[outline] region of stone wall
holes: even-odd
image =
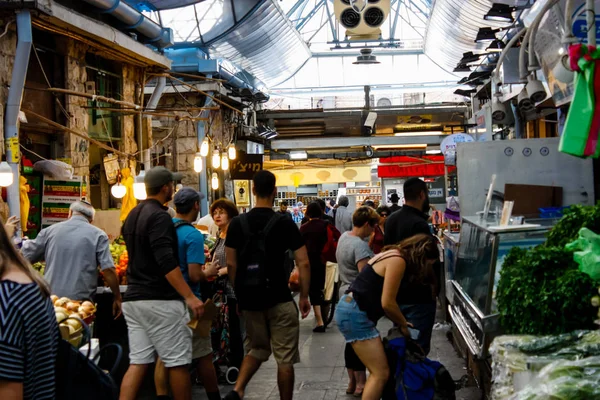
[[[138,104],[139,89],[143,83],[143,70],[139,68],[126,64],[123,64],[122,72],[123,80],[123,100],[126,101]],[[134,154],[138,151],[137,136],[136,125],[137,127],[137,115],[127,115],[122,118],[123,122],[122,128],[122,140],[120,146],[120,150],[130,154]],[[130,160],[130,169],[135,170],[136,163],[134,160]],[[138,155],[135,159],[139,159]]]
[[[16,24],[13,22],[9,28],[7,34],[0,38],[0,107],[2,108],[2,112],[0,112],[0,142],[3,143],[4,133],[4,114],[7,101],[11,77],[13,68],[16,49],[16,42],[17,38],[16,31]],[[14,17],[0,20],[0,26],[3,30],[9,20],[14,20]],[[0,146],[0,153],[4,154],[4,146]]]

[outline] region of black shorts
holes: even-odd
[[[324,264],[319,263],[311,263],[311,272],[309,294],[310,301],[313,306],[319,306],[324,304],[324,293],[326,273],[326,268]]]

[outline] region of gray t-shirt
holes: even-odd
[[[348,285],[355,280],[359,273],[357,263],[365,258],[369,259],[373,257],[374,255],[367,242],[359,237],[350,234],[350,232],[346,232],[339,238],[336,254],[339,270],[341,280],[344,285]]]

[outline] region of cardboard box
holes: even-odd
[[[505,184],[505,201],[515,201],[514,205],[512,215],[517,216],[522,215],[530,218],[539,216],[540,213],[539,208],[560,207],[563,205],[563,187],[517,184]]]

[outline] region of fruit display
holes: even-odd
[[[110,246],[110,251],[115,265],[118,278],[119,284],[123,285],[127,285],[127,280],[126,276],[128,261],[128,255],[124,241],[122,236],[119,236]]]
[[[66,297],[59,298],[58,296],[52,294],[51,299],[54,306],[56,319],[59,324],[60,331],[63,339],[67,340],[73,345],[78,347],[81,341],[83,328],[80,319],[89,325],[94,321],[96,312],[96,307],[91,301],[83,301],[83,302],[72,300]]]

